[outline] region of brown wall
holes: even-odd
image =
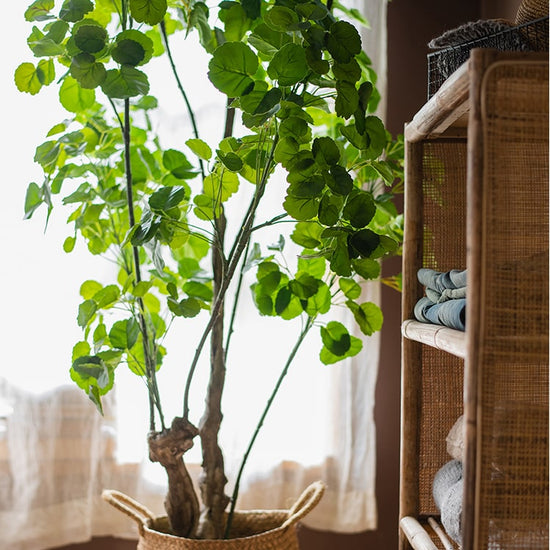
[[[430,39],[453,27],[482,18],[503,18],[514,19],[520,0],[463,0],[459,2],[443,2],[439,0],[391,0],[388,5],[388,64],[387,127],[393,135],[402,133],[405,122],[409,121],[426,100],[426,55],[429,51],[426,45]],[[302,550],[386,550],[397,549],[398,529],[400,376],[400,294],[385,287],[382,294],[382,307],[385,319],[382,335],[382,353],[376,392],[375,420],[377,428],[377,466],[376,489],[379,519],[378,530],[355,534],[340,534],[316,531],[301,527],[299,534]],[[67,547],[62,550],[135,550],[135,543],[107,538],[101,538],[89,543]],[[397,274],[401,268],[400,261],[396,259],[384,265],[385,275]]]

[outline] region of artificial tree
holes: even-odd
[[[260,428],[295,355],[312,326],[320,326],[322,345],[320,360],[327,365],[359,353],[362,343],[341,323],[330,318],[334,305],[346,305],[365,335],[381,329],[382,315],[376,304],[359,302],[362,280],[380,278],[380,259],[400,252],[401,221],[393,203],[394,194],[400,192],[402,148],[373,113],[377,104],[376,75],[362,47],[356,24],[363,24],[360,14],[336,2],[292,0],[225,0],[213,10],[201,1],[130,0],[66,0],[56,8],[54,0],[37,0],[28,7],[24,17],[34,25],[27,42],[37,61],[21,63],[14,76],[18,89],[33,94],[53,83],[59,85],[59,101],[71,116],[53,127],[34,155],[44,172],[44,182],[29,184],[25,202],[26,218],[45,204],[48,218],[56,200],[74,207],[67,221],[74,228],[62,245],[69,254],[80,238],[92,254],[109,257],[117,263],[117,278],[107,285],[91,280],[83,282],[77,320],[85,335],[73,348],[71,376],[102,412],[101,397],[112,389],[117,368],[124,364],[145,381],[149,400],[149,456],[165,468],[168,480],[166,507],[173,534],[192,538],[228,537],[241,474]],[[288,320],[303,316],[303,324],[247,449],[230,498],[226,493],[223,454],[218,442],[227,354],[235,323],[245,270],[255,269],[252,297],[260,314]],[[202,139],[181,80],[169,44],[176,33],[196,33],[211,59],[203,74],[228,99],[223,137],[214,149]],[[193,318],[205,311],[209,313],[200,341],[187,343],[196,350],[183,391],[183,415],[166,422],[156,376],[166,353],[161,341],[176,317]],[[168,55],[175,84],[183,96],[193,131],[180,149],[165,149],[153,123],[158,102],[149,92],[147,62],[160,55]],[[208,343],[210,347],[210,375],[201,422],[190,419],[189,398],[199,357]],[[274,245],[274,228],[281,223],[293,223],[291,239],[301,250],[296,266],[290,269],[279,258],[286,244],[282,238]],[[265,220],[257,217],[267,185],[287,187],[280,214]],[[199,436],[203,458],[199,501],[183,457]],[[243,216],[234,219],[230,198],[239,192],[250,200]],[[243,130],[234,136],[236,115]],[[220,26],[211,25],[213,11]],[[269,248],[259,242],[265,234]],[[223,518],[230,505],[229,521]]]

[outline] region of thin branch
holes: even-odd
[[[184,100],[191,122],[195,138],[199,139],[199,135],[194,113],[189,101],[188,97],[184,89],[175,64],[169,44],[168,37],[164,20],[160,22],[161,32],[169,61],[177,86]],[[203,161],[199,156],[199,162],[202,178],[205,179],[205,173]]]
[[[314,317],[308,317],[306,323],[289,355],[282,371],[268,400],[244,455],[236,478],[234,489],[231,499],[231,504],[226,527],[224,538],[228,538],[230,531],[240,487],[240,483],[248,458],[257,438],[272,405],[281,387],[282,383],[288,372],[291,365],[307,334],[313,325],[314,321]]]
[[[260,200],[263,196],[273,161],[274,151],[278,141],[277,136],[274,137],[269,157],[266,162],[266,166],[260,182],[256,185],[256,192],[247,212],[245,216],[245,220],[236,237],[232,253],[229,258],[229,263],[226,274],[212,308],[210,318],[205,328],[195,352],[193,360],[191,364],[186,383],[183,402],[183,419],[188,421],[189,411],[189,394],[192,381],[202,350],[207,339],[222,308],[226,292],[232,279],[238,265],[243,252],[249,239],[255,213],[258,207]]]

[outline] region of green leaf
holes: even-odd
[[[315,21],[320,21],[324,19],[329,15],[329,11],[327,9],[323,4],[312,2],[308,2],[302,3],[296,5],[296,11],[303,17],[308,20]]]
[[[307,179],[299,181],[290,185],[288,189],[288,194],[293,197],[298,198],[310,198],[319,197],[325,188],[325,181],[321,175],[315,175]]]
[[[305,312],[311,317],[315,317],[319,314],[325,314],[330,310],[331,304],[331,293],[329,287],[323,282],[321,282],[318,291],[306,301],[302,301],[301,303]]]
[[[22,63],[17,68],[14,75],[15,84],[20,92],[25,92],[34,95],[39,92],[43,85],[43,79],[41,76],[41,71],[31,63]]]
[[[364,228],[354,233],[349,240],[351,246],[361,257],[367,258],[375,251],[380,242],[380,236],[369,229]]]
[[[174,315],[186,318],[191,318],[195,317],[199,314],[201,310],[201,306],[200,301],[193,297],[186,298],[178,302],[169,296],[168,301],[168,305],[170,310]]]
[[[363,149],[364,158],[371,159],[378,158],[382,153],[386,145],[387,138],[386,135],[386,131],[383,123],[377,116],[368,116],[365,121],[366,132],[369,137],[369,142],[368,147]]]
[[[121,66],[120,69],[112,69],[107,71],[106,77],[101,86],[102,91],[110,98],[121,99],[126,99],[142,95],[146,95],[149,91],[149,84],[146,74],[130,66]]]
[[[305,273],[301,274],[298,274],[295,279],[289,282],[289,287],[292,293],[302,300],[306,300],[315,295],[320,287],[322,282],[309,274]]]
[[[286,212],[296,220],[300,221],[304,221],[312,219],[317,215],[319,204],[319,199],[315,198],[298,198],[288,195],[287,195],[283,203],[283,206]]]
[[[229,171],[223,171],[221,176],[215,172],[207,176],[204,180],[204,194],[214,200],[224,202],[228,200],[230,196],[234,194],[238,190],[239,184],[239,180],[237,174]]]
[[[168,149],[163,152],[162,161],[164,167],[174,176],[179,179],[189,179],[195,176],[196,174],[191,163],[187,159],[183,152],[173,149]]]
[[[184,200],[186,192],[184,187],[180,186],[174,186],[170,187],[161,187],[150,196],[149,201],[149,205],[152,210],[165,212],[179,205]]]
[[[76,238],[73,236],[69,236],[64,240],[63,244],[63,248],[64,252],[69,253],[73,251],[76,243]]]
[[[306,248],[314,249],[321,245],[321,234],[323,230],[322,226],[315,222],[298,222],[295,226],[294,230],[291,235],[291,239],[297,244]]]
[[[162,21],[167,10],[167,0],[130,0],[130,11],[133,18],[138,22],[143,22],[153,26],[161,22]]]
[[[145,296],[150,289],[152,287],[153,283],[152,281],[140,281],[132,288],[131,292],[133,296],[137,297],[141,297]]]
[[[197,138],[188,139],[185,143],[191,150],[194,153],[200,158],[204,160],[209,160],[212,156],[212,150],[208,144],[202,140]]]
[[[364,191],[360,191],[348,198],[342,214],[344,219],[348,220],[352,226],[359,229],[367,226],[374,216],[376,212],[376,206],[371,193]]]
[[[273,80],[277,80],[280,86],[291,86],[299,82],[305,78],[309,71],[304,49],[297,44],[289,43],[284,46],[277,52],[276,52],[268,66],[267,73]]]
[[[255,27],[254,32],[249,37],[248,42],[260,52],[270,58],[284,45],[291,42],[292,38],[287,34],[283,32],[279,32],[271,28],[264,23],[261,23]]]
[[[326,183],[333,193],[340,195],[347,195],[353,190],[353,179],[344,167],[337,165],[330,166],[330,174],[327,174]]]
[[[219,150],[218,149],[217,155],[220,160],[225,167],[232,172],[236,172],[240,171],[243,167],[243,161],[236,153],[230,152],[226,154]]]
[[[114,368],[97,356],[81,356],[74,361],[70,371],[71,379],[82,389],[87,393],[89,398],[93,401],[101,414],[103,413],[100,396],[104,395],[113,387],[114,379]]]
[[[100,86],[105,79],[107,72],[103,63],[96,62],[95,58],[93,55],[86,53],[81,53],[71,59],[70,73],[73,78],[78,81],[81,87],[87,89],[92,89]]]
[[[73,362],[80,357],[89,355],[91,350],[90,345],[85,341],[81,341],[76,343],[73,347],[72,354],[72,360]]]
[[[211,287],[203,283],[196,281],[188,281],[183,285],[182,289],[187,295],[193,297],[198,298],[207,302],[211,302],[213,298],[213,291]]]
[[[275,161],[279,163],[286,168],[293,163],[298,153],[300,146],[294,138],[287,137],[280,139],[276,146],[274,156]]]
[[[255,74],[258,68],[258,59],[254,52],[246,45],[240,42],[226,42],[220,46],[214,51],[213,56],[209,63],[209,69],[208,74],[209,78],[216,88],[230,97],[237,97],[245,94],[253,88],[254,82],[251,77]]]
[[[111,346],[120,349],[131,349],[136,343],[140,334],[138,322],[132,318],[125,320],[121,320],[114,323],[108,335]]]
[[[316,163],[322,168],[326,169],[337,164],[340,159],[340,152],[336,143],[333,139],[327,136],[319,137],[314,139],[312,147],[312,153]]]
[[[95,101],[95,94],[93,90],[85,89],[73,78],[68,75],[63,81],[60,88],[59,95],[60,101],[63,107],[70,112],[77,113],[84,111],[93,105]]]
[[[243,6],[235,2],[222,2],[220,5],[219,17],[224,23],[225,30],[224,34],[227,41],[233,41],[237,42],[241,40],[246,32],[249,28],[250,22]],[[228,8],[224,8],[227,4]]]
[[[127,30],[118,34],[116,38],[116,43],[111,53],[114,60],[121,65],[129,65],[134,67],[139,65],[143,65],[149,61],[153,54],[153,42],[148,36],[141,32],[136,30]]]
[[[345,81],[353,84],[354,83],[360,80],[362,73],[361,69],[357,61],[353,58],[347,63],[341,63],[335,62],[333,66],[333,72],[336,80],[341,81]],[[368,83],[369,84],[372,90],[372,84]],[[366,92],[365,87],[362,91]],[[363,98],[365,97],[363,94]],[[367,101],[368,103],[368,96]],[[366,109],[366,103],[365,106]]]
[[[83,328],[87,326],[94,316],[97,310],[97,304],[92,300],[86,300],[79,305],[78,312],[77,321],[79,326]]]
[[[326,47],[336,62],[345,63],[350,62],[353,57],[361,52],[361,38],[356,28],[351,24],[345,21],[337,21],[331,25],[327,39]]]
[[[351,300],[357,299],[361,294],[361,287],[354,279],[348,278],[340,278],[338,281],[340,288],[346,297]]]
[[[59,18],[68,22],[76,22],[81,20],[85,15],[87,13],[92,11],[94,7],[91,0],[65,0],[62,5],[59,15]]]
[[[325,327],[321,327],[321,337],[325,348],[335,355],[339,356],[343,356],[347,353],[351,346],[351,338],[349,332],[343,324],[337,321],[330,321]]]
[[[30,22],[35,21],[43,21],[51,19],[56,17],[49,13],[53,10],[55,4],[53,0],[36,0],[28,7],[24,14],[25,20]]]
[[[282,6],[274,6],[264,14],[264,20],[266,25],[270,27],[272,30],[280,32],[286,32],[290,30],[295,30],[299,21],[298,15],[292,9]]]
[[[350,339],[350,346],[348,351],[342,356],[336,355],[329,351],[327,347],[323,347],[320,353],[320,359],[323,364],[327,365],[336,363],[346,358],[356,356],[362,349],[363,345],[361,340],[357,337],[351,336]]]
[[[80,289],[80,293],[81,297],[85,300],[91,300],[96,293],[104,287],[98,282],[93,280],[86,280],[81,284]]]
[[[120,296],[120,291],[117,285],[112,284],[106,286],[93,295],[92,299],[96,304],[98,309],[101,308],[106,308],[113,305],[116,301],[117,302]]]
[[[326,226],[331,226],[336,224],[340,219],[340,214],[343,204],[343,198],[338,195],[332,195],[327,193],[322,198],[319,205],[318,219],[320,223]]]
[[[360,305],[357,304],[351,300],[347,300],[346,304],[354,316],[361,330],[365,335],[369,336],[378,331],[382,328],[383,320],[383,316],[382,312],[378,306],[371,302],[366,302]]]
[[[337,94],[335,102],[335,109],[338,116],[347,119],[356,111],[359,104],[359,95],[354,84],[344,81],[336,81],[336,88]]]
[[[96,21],[92,19],[84,19],[84,20],[74,25],[72,34],[75,45],[83,52],[91,54],[97,53],[104,49],[107,43],[108,37],[106,29]]]
[[[32,182],[28,186],[25,197],[24,210],[24,219],[30,219],[36,210],[43,202],[42,194],[40,188],[36,183]]]
[[[361,258],[352,260],[352,266],[355,272],[363,278],[368,280],[372,280],[376,279],[380,276],[381,268],[380,263],[374,259],[368,258]]]

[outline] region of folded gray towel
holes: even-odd
[[[461,525],[462,502],[463,488],[463,472],[462,463],[457,460],[451,460],[442,467],[435,475],[433,485],[433,495],[435,503],[441,514],[441,522],[447,533],[458,544],[462,544]]]

